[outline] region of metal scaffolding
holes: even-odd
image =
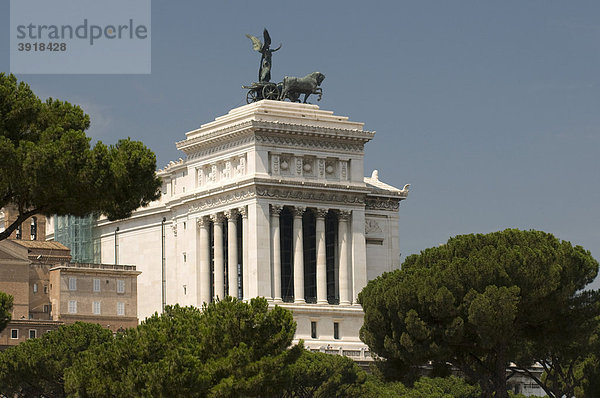
[[[62,243],[71,250],[72,262],[79,263],[100,263],[101,258],[100,254],[100,237],[94,236],[93,227],[96,220],[94,216],[90,215],[83,217],[69,216],[55,216],[54,224],[55,226],[54,237],[55,241]]]

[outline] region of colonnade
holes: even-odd
[[[213,299],[222,298],[228,295],[238,298],[238,292],[241,287],[238,282],[238,266],[239,262],[238,253],[238,215],[242,215],[242,224],[243,232],[242,236],[246,237],[247,223],[247,211],[246,206],[211,215],[199,217],[197,221],[199,229],[199,267],[198,278],[201,302],[209,302]],[[225,222],[227,223],[227,257],[228,291],[226,291],[225,276],[225,251],[223,230]],[[211,224],[213,229],[213,242],[211,242]],[[214,247],[212,259],[211,258],[211,246]],[[214,265],[212,272],[211,270],[211,259]]]
[[[316,255],[316,304],[328,304],[328,289],[326,234],[326,217],[331,212],[335,214],[337,221],[335,260],[334,265],[337,272],[330,273],[329,283],[334,283],[339,293],[339,305],[351,305],[352,291],[352,266],[350,252],[351,233],[349,227],[351,211],[322,208],[309,208],[298,206],[283,206],[274,204],[270,207],[270,237],[272,284],[272,299],[276,302],[281,302],[284,298],[282,294],[282,274],[283,266],[291,266],[291,277],[293,281],[293,303],[305,303],[305,243],[315,247]],[[246,206],[198,218],[199,233],[198,238],[199,262],[198,283],[201,302],[206,302],[229,295],[237,297],[239,289],[244,289],[243,298],[247,299],[247,281],[248,269],[246,241],[249,229],[254,233],[259,233],[248,227],[248,212]],[[287,215],[293,214],[291,264],[282,264],[282,213],[285,207]],[[314,214],[315,238],[316,242],[304,242],[303,217],[308,210]],[[239,285],[238,264],[240,264],[240,253],[244,258],[242,262],[242,286]],[[238,230],[241,226],[242,230],[242,251],[238,254]],[[228,283],[225,283],[225,244],[227,248],[227,267]],[[224,242],[224,228],[227,222],[227,242]],[[267,259],[257,259],[254,261],[270,261]],[[241,225],[237,224],[241,213]],[[333,276],[336,281],[330,281]]]
[[[305,265],[304,252],[303,216],[306,211],[313,211],[315,216],[316,262],[316,304],[328,304],[327,289],[326,236],[325,219],[330,210],[325,208],[308,209],[301,206],[291,208],[293,216],[293,230],[292,234],[293,250],[293,302],[298,303],[305,303],[305,290],[304,269]],[[348,225],[351,213],[350,211],[336,210],[337,219],[338,277],[336,283],[339,289],[339,304],[346,305],[351,304],[351,293],[350,278],[352,273],[350,258],[348,254],[350,238]],[[273,297],[274,301],[282,301],[281,280],[281,232],[280,219],[284,207],[279,205],[270,205],[271,242],[273,265],[273,276],[274,282]]]

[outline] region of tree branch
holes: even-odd
[[[556,398],[556,395],[549,389],[545,383],[544,383],[531,372],[526,368],[525,368],[518,366],[512,366],[514,367],[509,367],[509,369],[523,373],[524,373],[538,384],[544,391],[548,396],[552,398]]]
[[[37,208],[27,211],[23,212],[19,211],[19,215],[15,221],[7,227],[4,231],[0,232],[0,241],[8,238],[18,227],[20,225],[26,220],[30,217],[34,215],[39,213],[43,209]]]

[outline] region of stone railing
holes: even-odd
[[[111,270],[132,271],[136,271],[136,266],[132,265],[108,264],[81,263],[62,263],[57,266],[63,267],[81,269],[94,269]]]
[[[369,350],[364,348],[360,349],[345,349],[342,347],[335,347],[328,346],[326,347],[314,348],[310,348],[310,352],[321,352],[332,355],[338,355],[347,357],[357,361],[372,361],[376,356],[375,354],[371,354]]]

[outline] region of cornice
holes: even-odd
[[[252,126],[253,121],[250,120],[235,124],[229,126],[204,133],[198,137],[190,138],[177,142],[176,143],[176,148],[186,153],[194,152],[198,151],[202,148],[212,146],[220,142],[232,141],[235,138],[248,133]]]
[[[304,135],[286,135],[279,132],[272,134],[265,134],[260,132],[256,134],[256,140],[258,143],[276,146],[284,146],[287,148],[306,148],[322,150],[334,150],[346,152],[363,152],[364,148],[364,142],[358,142],[354,140],[344,140],[340,139],[332,140],[331,139],[327,140],[317,136],[311,137]]]
[[[362,151],[365,143],[374,138],[375,132],[352,129],[334,128],[300,124],[262,121],[248,120],[243,122],[206,132],[199,136],[176,142],[176,148],[184,152],[190,157],[196,157],[220,151],[234,146],[253,142],[255,136],[257,142],[273,144],[280,144],[329,149],[335,149],[349,151]],[[236,141],[236,138],[248,134],[245,140]]]

